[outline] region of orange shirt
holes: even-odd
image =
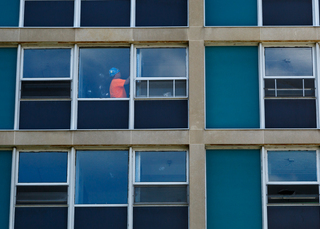
[[[124,85],[126,80],[122,79],[113,79],[111,82],[109,90],[110,90],[110,98],[127,98],[126,92],[124,88]]]

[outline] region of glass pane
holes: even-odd
[[[71,49],[25,49],[24,52],[23,76],[23,78],[70,78],[70,55]]]
[[[22,81],[21,90],[21,98],[25,99],[28,98],[70,98],[71,82],[69,81]]]
[[[186,182],[186,151],[163,151],[161,152],[136,152],[135,161],[135,181],[138,182]]]
[[[269,181],[317,181],[316,160],[316,151],[268,151],[268,171]]]
[[[176,203],[187,203],[187,187],[185,186],[169,186],[171,187],[163,186],[154,186],[150,187],[135,187],[135,198],[134,198],[136,203],[169,203],[167,202]]]
[[[59,228],[60,229],[67,229],[68,209],[67,207],[15,207],[15,215],[14,228],[17,229],[55,229]]]
[[[130,0],[81,0],[81,26],[130,26]],[[115,8],[117,11],[117,16],[114,15]]]
[[[127,229],[127,207],[76,207],[75,210],[74,229]]]
[[[137,49],[137,76],[140,77],[186,77],[186,48],[157,48],[149,49]]]
[[[173,0],[175,1],[169,0],[136,0],[136,26],[187,26],[187,22],[188,2],[187,0]]]
[[[117,98],[129,97],[129,81],[125,81],[129,78],[130,72],[130,48],[80,48],[79,71],[79,87],[78,98],[108,98],[110,97]],[[112,68],[116,68],[119,72],[118,74],[109,74],[109,72]],[[112,91],[113,95],[110,95]],[[113,84],[111,85],[112,80]]]
[[[19,157],[19,170],[18,183],[44,183],[51,182],[49,183],[63,182],[67,182],[67,152],[20,152]]]
[[[128,151],[77,151],[76,164],[76,187],[75,204],[127,204],[128,174]]]
[[[180,80],[176,80],[175,83],[175,95],[176,97],[181,96],[186,96],[186,81]]]
[[[268,203],[318,203],[319,201],[319,189],[318,185],[268,185]]]
[[[173,82],[172,80],[168,81],[152,80],[154,81],[149,81],[149,96],[152,97],[173,97]]]
[[[74,0],[53,0],[49,1],[45,0],[43,1],[37,0],[31,1],[27,0],[29,1],[25,1],[24,24],[24,26],[43,26],[47,27],[56,26],[54,27],[66,26],[73,27],[74,11]]]
[[[289,0],[262,0],[263,12],[263,25],[312,25],[312,0],[293,0],[295,1]]]
[[[147,83],[149,82],[145,81],[139,81],[141,80],[137,81],[136,82],[136,96],[139,97],[147,97]]]
[[[314,79],[304,79],[304,87],[306,88],[310,88],[314,89],[315,88],[314,83]]]
[[[31,205],[29,204],[37,205],[41,204],[43,205],[54,204],[52,205],[63,204],[67,204],[68,192],[68,187],[66,186],[18,186],[17,189],[16,204],[26,204]]]
[[[265,48],[265,66],[266,76],[312,76],[313,74],[312,48]]]
[[[274,89],[275,87],[275,79],[265,79],[264,83],[265,81],[265,88],[270,88]]]
[[[282,89],[278,89],[277,92],[277,97],[302,97],[303,95],[303,91],[302,89],[300,90],[283,89]]]
[[[302,89],[303,87],[303,80],[301,79],[277,79],[276,81],[277,85],[277,89],[281,89],[285,88],[292,89]]]

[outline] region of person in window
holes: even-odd
[[[124,86],[125,85],[129,84],[130,80],[129,77],[125,80],[126,79],[121,79],[121,74],[119,69],[112,67],[109,71],[109,76],[113,78],[111,82],[109,90],[110,92],[110,98],[127,98],[127,94],[125,89]]]

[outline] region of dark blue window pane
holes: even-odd
[[[268,171],[269,181],[317,181],[316,151],[268,151]]]
[[[81,26],[130,26],[130,0],[82,0],[81,3]],[[116,9],[116,14],[114,13]]]
[[[162,152],[136,152],[135,161],[136,161],[135,176],[135,181],[138,182],[186,182],[186,151],[171,151],[173,152],[164,151]]]
[[[320,215],[319,206],[270,206],[267,208],[268,212],[268,229],[320,229]]]
[[[66,78],[70,77],[70,61],[71,49],[25,49],[24,52],[23,76],[23,78]]]
[[[127,79],[130,74],[130,48],[80,48],[79,69],[79,87],[78,98],[109,98],[110,96],[109,90],[112,79],[109,75],[109,70],[114,67],[120,70],[122,79]],[[125,87],[127,96],[129,94],[129,83]]]
[[[133,207],[133,229],[146,229],[150,228],[155,229],[188,229],[188,207]]]
[[[187,26],[187,10],[188,0],[136,0],[136,25],[139,26]]]
[[[20,129],[70,129],[70,123],[71,101],[20,101]]]
[[[107,101],[78,101],[78,129],[128,129],[129,109],[129,101]]]
[[[15,207],[15,217],[14,228],[17,229],[67,229],[67,214],[68,207]]]
[[[316,110],[315,99],[265,99],[265,127],[268,128],[316,128]]]
[[[312,0],[297,0],[291,1],[293,0],[262,0],[263,10],[263,25],[312,25]]]
[[[75,207],[75,224],[74,228],[77,229],[127,229],[127,207]]]
[[[76,185],[75,204],[127,204],[128,174],[128,151],[77,151],[76,164]]]
[[[153,100],[151,101],[135,101],[135,128],[140,129],[147,128],[145,129],[152,128],[188,128],[188,100]]]
[[[11,179],[11,175],[12,155],[12,151],[0,151],[0,204],[0,228],[9,228],[9,221],[10,207]]]
[[[18,182],[23,183],[40,183],[55,182],[67,182],[67,152],[21,152],[19,155],[19,169]]]
[[[42,98],[70,98],[71,81],[67,80],[69,81],[22,81],[21,84],[21,98],[27,99]]]
[[[41,26],[45,27],[56,26],[60,27],[61,26],[73,26],[74,12],[74,0],[64,0],[59,1],[55,0],[51,1],[41,1],[37,0],[33,1],[29,1],[25,1],[24,26]]]

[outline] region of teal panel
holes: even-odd
[[[9,228],[9,221],[10,201],[10,197],[11,177],[11,168],[12,156],[12,152],[8,151],[0,151],[0,228],[4,229]]]
[[[0,0],[0,26],[7,27],[18,27],[19,21],[19,15],[20,1],[18,0]]]
[[[257,26],[257,0],[205,0],[205,25],[208,26]]]
[[[208,150],[206,158],[207,198],[207,229],[257,229],[262,228],[262,215],[261,192],[260,152],[259,150]]]
[[[14,125],[14,120],[15,98],[16,70],[17,52],[17,48],[0,48],[0,129],[13,129]]]
[[[206,77],[206,128],[259,128],[260,124],[259,117],[259,88],[258,65],[258,48],[254,46],[235,47],[231,46],[221,46],[217,47],[206,47],[205,51]]]

